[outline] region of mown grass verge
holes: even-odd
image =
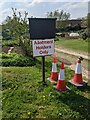
[[[2,101],[3,104],[2,109],[3,110],[2,114],[3,118],[10,118],[14,119],[19,118],[17,119],[24,118],[34,119],[37,118],[46,118],[49,120],[53,119],[53,120],[57,119],[64,120],[75,120],[84,119],[88,120],[90,117],[90,109],[89,111],[90,105],[90,92],[89,94],[90,87],[87,87],[82,90],[82,91],[77,89],[68,83],[68,79],[69,80],[73,78],[74,71],[69,69],[65,67],[65,78],[67,86],[71,87],[71,91],[68,91],[64,93],[61,93],[57,91],[53,88],[53,84],[52,84],[48,81],[46,81],[47,85],[44,85],[42,82],[42,76],[41,63],[41,59],[40,58],[38,59],[40,62],[36,63],[36,65],[31,67],[2,67],[2,88],[3,92]],[[52,64],[51,65],[52,60],[50,57],[46,57],[45,68],[45,72],[46,78],[50,77],[51,72],[51,68]],[[59,72],[60,65],[59,61],[58,64],[58,70]]]
[[[88,42],[83,40],[77,39],[71,39],[67,40],[63,38],[64,39],[59,39],[59,40],[55,42],[55,47],[59,47],[60,48],[61,47],[65,49],[65,48],[70,50],[70,49],[75,51],[78,52],[88,52]]]

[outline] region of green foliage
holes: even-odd
[[[55,37],[54,41],[59,41],[59,38],[57,37]]]
[[[5,29],[2,30],[2,37],[3,35],[2,39],[5,40],[12,40],[14,36],[13,35],[9,29],[5,27],[5,28],[3,27],[5,26],[1,27]]]
[[[3,53],[1,54],[0,55],[1,60],[0,58],[0,64],[2,64],[2,66],[31,66],[35,65],[36,61],[37,60],[33,60],[33,58],[24,56],[20,54],[12,53],[9,54]]]
[[[19,43],[15,40],[3,40],[2,43],[2,47],[5,46],[13,47],[15,45],[19,46],[18,45]]]
[[[88,36],[87,33],[83,32],[85,33],[82,33],[82,39],[85,40],[89,37]]]
[[[53,11],[54,12],[50,11],[52,12],[47,12],[47,17],[50,18],[57,18],[57,20],[68,20],[70,17],[70,13],[67,13],[62,10],[61,11],[57,10]]]
[[[65,28],[68,24],[68,20],[70,17],[70,13],[67,13],[62,10],[61,11],[57,10],[54,11],[48,12],[47,13],[47,18],[57,18],[56,26],[59,32],[64,30],[67,31],[65,30],[67,28]],[[64,27],[65,29],[63,29]]]
[[[19,43],[20,41],[24,35],[25,39],[29,38],[29,34],[27,21],[27,17],[28,13],[27,14],[26,10],[23,18],[21,12],[17,12],[17,9],[15,8],[16,9],[12,8],[13,13],[12,16],[12,17],[7,16],[6,20],[5,21],[2,26],[2,32],[3,38],[4,40],[13,39],[17,40]]]
[[[88,14],[84,17],[82,19],[82,23],[84,26],[88,26],[90,24],[89,19],[90,21],[90,13],[88,11]]]
[[[28,21],[27,16],[28,14],[25,10],[23,17],[20,11],[19,13],[16,8],[14,9],[13,7],[12,10],[13,12],[12,17],[7,16],[6,20],[5,21],[2,25],[2,32],[3,40],[14,40],[18,42],[14,44],[16,45],[16,44],[22,47],[23,49],[24,47],[24,50],[26,54],[26,55],[30,56],[31,52],[30,52],[31,50],[29,46],[30,44],[30,37],[28,27],[28,23],[27,19]],[[6,45],[12,46],[12,43],[10,43]],[[25,41],[25,44],[23,44],[23,41]]]

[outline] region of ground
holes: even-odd
[[[55,52],[56,50],[55,55],[56,56],[58,60],[63,61],[64,61],[64,62],[67,66],[73,70],[75,70],[76,63],[79,56],[81,56],[85,59],[82,61],[82,75],[86,77],[88,80],[88,76],[90,76],[90,72],[89,68],[90,68],[88,63],[90,62],[90,58],[88,56],[88,52],[75,51],[75,50],[64,48],[66,47],[62,47],[62,45],[59,45],[59,47],[56,43],[55,48]],[[23,50],[19,47],[15,46],[13,47],[15,48],[11,51],[14,52],[21,54],[24,54]],[[4,52],[8,53],[8,51],[12,48],[10,47],[5,47],[1,50]]]
[[[55,48],[56,51],[55,56],[57,56],[57,59],[61,60],[59,61],[64,61],[65,65],[66,65],[72,69],[73,70],[75,70],[76,65],[77,61],[77,60],[81,55],[84,59],[82,62],[82,75],[86,77],[88,79],[89,74],[90,76],[90,72],[88,64],[88,56],[82,55],[83,54],[78,55],[80,54],[74,54],[76,53],[72,51],[68,51],[64,49],[59,48],[61,49],[58,48]],[[59,57],[60,56],[62,57]]]
[[[57,63],[58,71],[60,71],[60,66],[62,61],[64,61],[65,65],[65,78],[66,84],[70,89],[70,90],[63,93],[62,92],[58,92],[54,87],[57,83],[52,83],[46,80],[46,85],[43,84],[42,79],[41,59],[40,57],[37,58],[37,62],[35,66],[21,67],[2,67],[2,84],[3,96],[0,96],[1,97],[2,97],[3,108],[3,112],[2,114],[3,118],[30,118],[28,119],[35,118],[39,118],[37,119],[44,118],[50,119],[70,120],[80,120],[78,119],[85,120],[89,120],[90,118],[90,87],[89,85],[85,86],[82,88],[78,88],[72,85],[68,82],[69,80],[73,79],[73,77],[78,56],[67,54],[67,50],[62,46],[56,42],[57,46],[54,47],[61,49],[61,47],[64,51],[65,52],[57,51],[59,52],[56,51],[55,55],[57,58]],[[47,56],[45,59],[45,78],[47,79],[51,74],[52,61],[52,57]],[[89,60],[85,59],[82,62],[83,70],[84,72],[84,69],[88,71],[88,61]],[[20,53],[24,54],[23,53],[21,49],[22,48],[15,47],[12,52],[14,51],[17,52],[20,50]],[[83,73],[83,78],[85,78],[85,80],[88,80],[87,75],[86,73]],[[73,68],[73,70],[69,68],[69,67]],[[73,54],[73,50],[72,49],[72,54]],[[86,49],[85,52],[86,54]],[[84,56],[83,52],[82,53]]]
[[[70,84],[68,81],[72,78],[73,78],[74,71],[69,69],[66,66],[65,69],[65,78],[66,84],[70,89],[70,90],[63,93],[62,92],[58,92],[53,86],[54,86],[58,83],[57,82],[53,84],[51,82],[47,81],[46,80],[47,85],[44,85],[42,81],[42,76],[41,63],[39,63],[34,66],[30,67],[3,67],[2,70],[3,75],[2,77],[3,95],[2,99],[3,107],[3,118],[30,118],[28,119],[34,118],[38,118],[38,119],[42,118],[52,119],[69,120],[77,120],[79,119],[84,120],[84,119],[88,120],[90,117],[90,109],[89,111],[90,105],[90,87],[88,86],[84,88],[78,89]],[[46,63],[45,72],[46,78],[50,77],[51,73],[51,64],[52,58],[48,57],[46,57]],[[59,72],[60,66],[60,62],[58,61],[57,60],[58,70]],[[40,58],[39,61],[41,61]]]
[[[74,39],[76,40],[70,39],[72,40],[63,39],[61,39],[55,43],[55,47],[56,53],[55,53],[57,57],[58,57],[60,61],[64,61],[66,65],[72,69],[73,70],[75,70],[76,65],[78,57],[82,56],[84,58],[82,62],[82,75],[86,78],[88,79],[90,75],[90,71],[89,67],[90,69],[89,65],[90,61],[89,55],[89,51],[88,49],[89,43],[85,41]]]

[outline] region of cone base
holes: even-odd
[[[59,92],[65,92],[69,90],[71,89],[67,86],[66,85],[66,90],[60,90],[56,88],[56,86],[53,87]]]
[[[58,79],[58,73],[56,72],[52,72],[51,75],[50,80],[53,81],[57,81]]]
[[[82,75],[83,74],[76,74],[75,72],[74,76],[74,80],[73,78],[74,83],[83,84]]]
[[[58,80],[58,82],[56,86],[56,89],[62,91],[66,91],[66,85],[65,80]]]
[[[87,80],[86,82],[84,79],[82,83],[77,83],[72,80],[69,80],[70,83],[78,87],[81,87],[87,84]]]
[[[49,78],[46,79],[52,83],[57,83],[57,81],[52,80]]]

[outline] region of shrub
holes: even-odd
[[[36,65],[34,64],[38,61],[37,60],[33,60],[33,58],[21,55],[21,54],[12,53],[10,54],[2,53],[2,56],[0,53],[0,59],[1,57],[0,61],[0,65],[5,66],[22,66],[20,67],[27,66],[31,66]]]
[[[84,32],[83,34],[82,32],[82,39],[85,40],[88,38],[88,34]]]
[[[18,45],[18,42],[15,40],[5,40],[3,41],[2,42],[2,47],[5,46],[13,47],[14,45]]]
[[[55,41],[59,41],[59,38],[56,36],[54,40]]]

